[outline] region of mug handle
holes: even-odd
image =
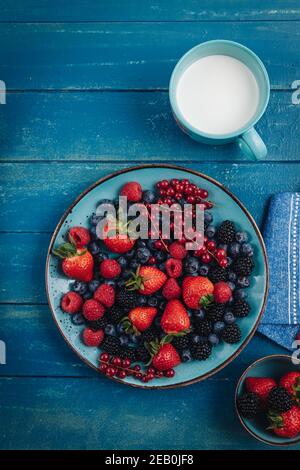
[[[265,158],[267,154],[267,149],[265,144],[253,126],[252,128],[247,131],[241,135],[238,139],[238,144],[242,151],[249,157],[253,160],[261,160]]]

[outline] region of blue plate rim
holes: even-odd
[[[145,169],[158,168],[162,168],[173,169],[189,173],[206,180],[220,188],[231,197],[247,216],[255,231],[262,251],[266,275],[265,289],[263,303],[260,312],[254,325],[251,331],[236,351],[225,361],[221,364],[205,374],[186,381],[174,384],[161,386],[157,385],[149,386],[126,382],[116,377],[107,377],[110,379],[125,385],[149,390],[172,389],[192,385],[208,378],[212,376],[224,368],[236,358],[248,344],[253,337],[256,331],[265,310],[269,287],[269,267],[265,244],[260,231],[254,219],[246,208],[238,198],[222,184],[213,178],[196,170],[190,169],[182,166],[169,164],[152,163],[133,166],[128,167],[109,174],[99,179],[79,194],[70,206],[65,211],[59,221],[54,231],[50,241],[47,253],[45,269],[45,279],[46,293],[49,307],[53,318],[62,336],[67,344],[83,362],[91,368],[100,373],[99,369],[88,361],[86,358],[81,356],[65,335],[59,323],[56,318],[53,306],[52,306],[49,288],[49,267],[51,252],[58,233],[66,218],[81,199],[92,190],[106,181],[112,179],[121,174],[128,173],[132,171]]]
[[[245,378],[249,371],[255,367],[259,363],[266,361],[270,359],[278,359],[282,358],[291,360],[291,356],[286,354],[273,354],[271,355],[263,356],[252,363],[246,368],[241,376],[238,381],[235,391],[235,407],[236,413],[242,425],[247,432],[259,441],[267,444],[273,446],[285,447],[286,446],[294,445],[300,442],[300,436],[297,438],[288,440],[284,442],[277,442],[263,438],[250,429],[240,414],[237,405],[237,401],[240,387],[245,379]]]

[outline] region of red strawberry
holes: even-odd
[[[299,331],[296,336],[296,340],[300,340],[300,331]]]
[[[105,245],[110,251],[114,253],[123,254],[131,250],[135,244],[136,240],[130,238],[127,232],[127,228],[121,229],[118,224],[118,227],[112,235],[110,235],[109,230],[109,225],[107,224],[104,228],[102,238]]]
[[[61,302],[61,307],[63,311],[67,313],[72,314],[79,312],[81,310],[83,303],[83,301],[81,297],[78,293],[71,291],[63,295]]]
[[[153,320],[157,313],[157,309],[153,307],[136,307],[130,311],[128,317],[130,321],[130,324],[127,323],[127,318],[123,319],[123,323],[128,331],[133,327],[133,332],[142,332],[151,326]]]
[[[182,264],[181,260],[172,258],[170,258],[166,261],[165,265],[166,271],[169,277],[176,278],[180,277],[180,276],[182,273]]]
[[[265,404],[271,390],[275,387],[276,387],[276,383],[274,379],[270,378],[262,377],[247,377],[245,381],[245,385],[248,392],[252,392],[257,394],[261,399]]]
[[[176,280],[177,279],[171,278],[169,278],[164,285],[162,291],[163,296],[168,300],[179,298],[181,294],[181,289],[179,285]]]
[[[180,364],[181,360],[179,355],[175,348],[169,343],[160,347],[158,351],[154,356],[152,360],[152,364],[157,370],[162,371],[174,368],[175,367]]]
[[[270,428],[273,429],[274,433],[280,437],[293,438],[300,434],[300,408],[294,405],[289,411],[279,414],[269,411],[268,416],[270,423]]]
[[[160,322],[162,328],[165,333],[170,334],[174,334],[189,330],[190,326],[190,319],[186,310],[184,306],[181,301],[177,299],[173,299],[168,302],[166,306]]]
[[[215,302],[216,302],[221,304],[226,303],[230,300],[232,296],[232,292],[229,286],[226,282],[222,281],[220,281],[214,285],[214,289],[213,293]]]
[[[173,242],[169,247],[169,251],[171,256],[176,259],[180,259],[181,260],[185,258],[187,254],[187,251],[183,245],[178,242]]]
[[[280,380],[279,385],[283,387],[288,390],[288,391],[293,397],[299,406],[300,406],[300,372],[294,371],[293,371],[284,375]]]
[[[97,301],[94,299],[89,299],[84,303],[82,312],[84,317],[88,320],[91,321],[97,320],[101,318],[104,314],[105,313],[105,309],[102,304],[101,304]]]
[[[200,276],[188,276],[183,280],[182,287],[182,293],[183,299],[185,303],[188,307],[193,309],[197,309],[203,304],[210,300],[214,289],[214,286],[208,278]]]
[[[137,182],[128,182],[121,188],[120,195],[123,196],[127,197],[128,201],[133,202],[137,202],[141,201],[142,197],[142,189],[141,185]]]
[[[86,228],[82,227],[72,227],[69,231],[69,239],[71,243],[75,244],[77,248],[82,248],[87,245],[90,241],[90,234],[88,230]]]
[[[100,345],[104,338],[104,334],[103,330],[99,330],[95,331],[90,328],[85,328],[82,335],[84,344],[90,347],[96,347]]]
[[[78,249],[73,243],[65,243],[58,247],[57,249],[53,250],[53,254],[63,259],[62,265],[62,269],[65,274],[69,277],[78,280],[88,282],[92,280],[93,276],[93,271],[94,263],[92,255],[87,250],[82,248]]]
[[[115,292],[114,287],[110,285],[105,283],[98,287],[94,293],[94,299],[98,301],[104,305],[104,306],[109,308],[113,306],[115,301]]]
[[[119,276],[121,273],[121,267],[119,263],[114,259],[106,259],[101,262],[99,270],[102,277],[106,279],[112,279]]]
[[[139,293],[146,295],[150,295],[154,293],[159,290],[163,286],[167,279],[166,274],[157,268],[152,266],[143,266],[139,267],[137,271],[129,281],[127,281],[126,286],[129,290],[133,290],[138,289]]]

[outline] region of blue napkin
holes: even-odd
[[[265,312],[258,329],[262,333],[279,344],[292,351],[293,347],[292,345],[300,328],[300,193],[282,193],[272,197],[265,225],[264,236],[269,262],[270,272],[270,283],[269,294]]]

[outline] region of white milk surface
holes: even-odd
[[[180,79],[176,91],[177,104],[188,123],[204,133],[221,135],[235,132],[247,124],[255,114],[259,101],[259,91],[257,82],[251,70],[240,61],[232,57],[224,55],[212,55],[201,58],[188,67]]]

